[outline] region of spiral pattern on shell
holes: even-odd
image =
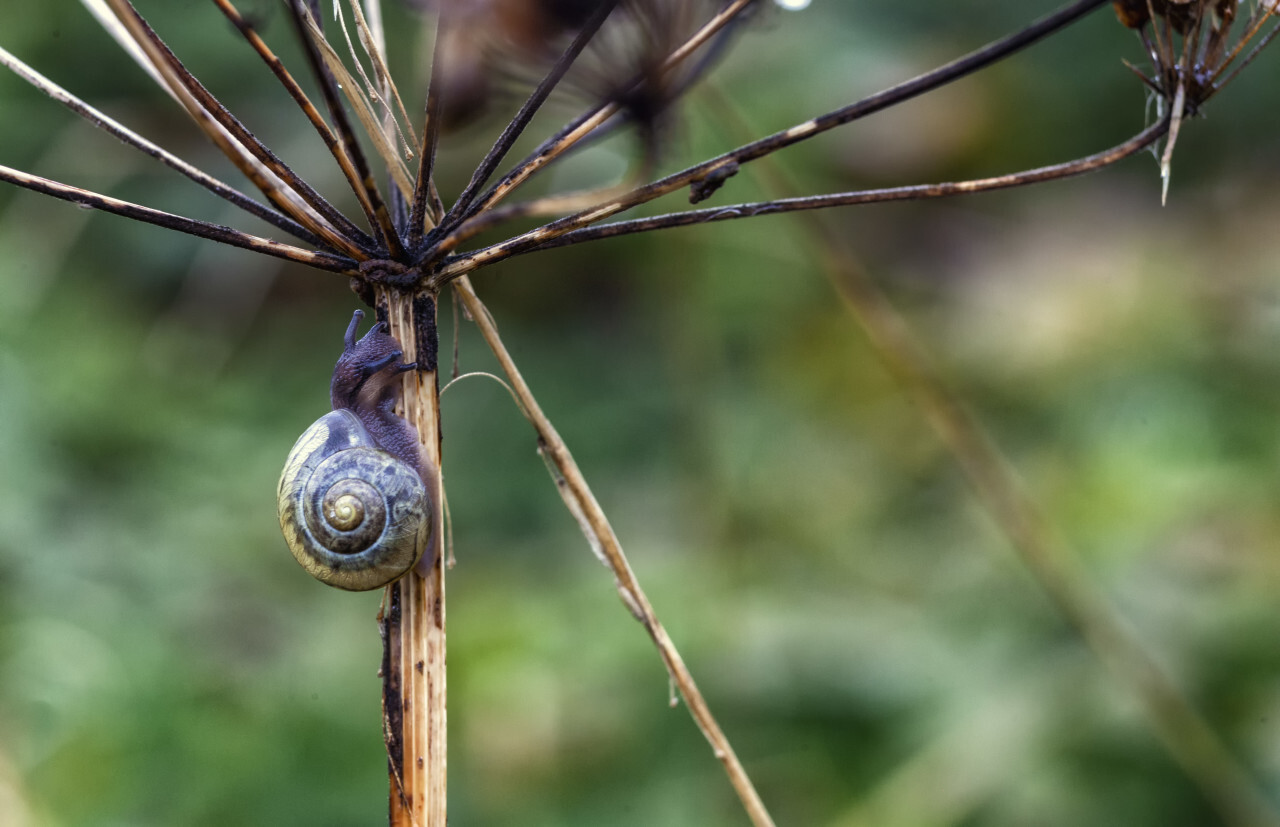
[[[348,410],[335,410],[320,418],[301,436],[290,453],[279,483],[278,508],[282,531],[295,558],[311,575],[330,585],[353,591],[373,590],[402,576],[420,559],[429,537],[432,509],[425,484],[415,469],[376,446],[360,420]]]

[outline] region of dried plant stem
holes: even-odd
[[[413,190],[412,177],[394,142],[380,127],[380,121],[374,105],[363,92],[360,84],[346,67],[340,54],[328,41],[318,23],[311,16],[305,6],[295,6],[298,10],[303,29],[324,65],[336,80],[361,123],[374,148],[382,159],[393,182],[399,189],[403,197],[409,197]]]
[[[177,98],[200,128],[219,148],[260,190],[278,208],[326,240],[327,244],[353,257],[362,258],[361,245],[370,242],[366,236],[268,149],[194,77],[151,28],[128,0],[105,0],[119,21],[136,43],[152,67],[163,79],[167,89]]]
[[[412,193],[409,199],[410,211],[409,230],[406,242],[410,249],[416,249],[421,244],[425,231],[436,226],[443,214],[443,206],[436,188],[434,172],[440,129],[443,62],[442,48],[446,15],[438,16],[433,40],[432,59],[425,105],[422,140],[418,153],[418,164]]]
[[[391,218],[378,190],[354,135],[347,129],[336,133],[330,128],[314,105],[280,60],[261,38],[252,24],[244,18],[229,0],[214,0],[215,3],[259,55],[299,107],[326,146],[351,187],[370,225],[378,231],[381,243],[386,246],[391,257],[403,256],[403,252]]]
[[[615,103],[607,103],[576,119],[544,143],[501,179],[471,206],[465,215],[474,216],[487,211],[527,180],[539,170],[560,157],[607,122],[621,110]],[[663,63],[662,72],[671,71],[703,44],[748,9],[754,0],[732,0],[696,32]],[[451,251],[460,240],[460,236],[454,235],[440,240],[438,249],[443,252]]]
[[[932,91],[1012,55],[1072,23],[1103,4],[1106,0],[1081,0],[1040,19],[1018,31],[937,68],[838,109],[747,144],[636,189],[620,198],[612,199],[482,249],[454,256],[436,269],[429,282],[437,288],[458,275],[530,250],[551,246],[549,242],[637,206],[757,160],[786,147]],[[977,190],[1015,186],[1079,173],[1075,166],[1061,169],[1057,166],[978,182],[955,183],[869,193],[842,193],[797,201],[776,209],[808,209],[881,200],[954,195]],[[547,163],[602,123],[592,120],[607,110],[602,108],[553,138],[497,184],[479,203],[477,210],[486,209],[520,183],[522,171]],[[679,225],[687,214],[692,222],[743,217],[772,209],[773,205],[757,204],[698,211],[661,217],[662,224],[620,222],[604,233],[632,232]],[[452,251],[469,232],[464,224],[437,244],[437,254]],[[1157,136],[1151,128],[1140,135],[1152,141]],[[578,236],[576,240],[593,240],[594,236]],[[743,211],[749,206],[756,212]]]
[[[385,738],[388,751],[390,778],[390,827],[446,827],[447,744],[445,596],[440,534],[442,523],[441,495],[434,498],[434,557],[427,571],[415,570],[387,588],[386,607],[381,618],[386,649],[383,664]],[[405,375],[404,416],[417,428],[422,448],[435,468],[440,468],[441,452],[437,375],[432,363],[429,370],[410,371]],[[386,306],[392,335],[402,344],[407,362],[431,358],[417,350],[421,332],[417,324],[424,298],[395,293],[378,295],[378,307]],[[434,297],[429,295],[432,330],[427,334],[434,338]],[[429,482],[438,494],[442,489],[440,478]]]
[[[572,65],[612,12],[618,0],[604,0],[585,23],[566,50],[520,108],[475,170],[469,182],[446,215],[442,223],[445,228],[452,229],[463,217],[471,215],[470,208],[478,194],[542,105],[566,74]]]
[[[163,163],[196,183],[253,215],[313,245],[323,246],[323,241],[291,219],[250,198],[165,150],[64,89],[4,49],[0,47],[0,63],[49,98],[61,104],[96,127]]]
[[[526,416],[537,432],[540,450],[554,470],[558,488],[569,509],[577,520],[592,547],[614,573],[616,586],[624,603],[645,628],[656,646],[672,680],[678,689],[696,722],[721,762],[752,823],[758,827],[772,827],[773,821],[726,737],[716,721],[687,667],[661,624],[630,567],[614,531],[563,440],[541,409],[500,338],[496,325],[465,275],[453,283],[465,307],[502,367]]]
[[[187,218],[69,185],[0,165],[0,180],[56,198],[144,222],[272,256],[298,262],[320,269],[352,275],[358,274],[358,264],[354,260],[324,252],[311,251],[249,234],[224,226]]]
[[[1120,144],[1098,153],[1058,164],[980,179],[774,199],[750,203],[742,203],[588,226],[556,236],[530,249],[540,250],[635,233],[781,213],[825,209],[832,207],[949,197],[1025,186],[1087,174],[1101,169],[1142,151],[1165,135],[1174,135],[1167,116]]]

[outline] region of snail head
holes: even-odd
[[[398,341],[390,335],[385,322],[376,323],[362,338],[357,340],[356,331],[364,312],[356,310],[345,335],[343,352],[336,364],[331,384],[331,402],[334,409],[347,409],[359,414],[390,408],[399,393],[398,377],[402,373],[417,366],[413,363],[402,363],[403,351]]]

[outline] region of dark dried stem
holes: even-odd
[[[238,231],[231,228],[168,213],[61,183],[0,165],[0,180],[56,198],[180,232],[307,265],[323,270],[350,275],[358,275],[358,263],[352,259],[323,252],[310,251]]]
[[[443,66],[441,55],[443,39],[442,32],[448,21],[448,15],[442,12],[438,17],[433,50],[431,71],[426,99],[422,142],[419,154],[419,162],[411,206],[407,242],[409,248],[414,251],[422,244],[428,218],[428,203],[433,193],[434,183],[433,179],[436,150],[439,137],[440,101]],[[438,218],[438,210],[432,210],[437,214],[432,218]]]
[[[1228,84],[1245,68],[1252,63],[1265,47],[1269,45],[1280,31],[1280,23],[1271,29],[1226,77],[1220,83],[1217,78],[1221,70],[1214,77],[1214,92]],[[1240,45],[1246,42],[1242,40]],[[1275,12],[1268,12],[1269,15]]]
[[[338,234],[334,239],[322,231],[324,236],[353,256],[368,258],[375,253],[376,248],[371,238],[352,223],[277,157],[258,139],[195,78],[154,31],[128,0],[118,0],[116,6],[128,16],[131,30],[146,41],[147,45],[197,105],[223,128],[263,166],[282,181],[308,205],[333,226]],[[281,209],[292,210],[286,201],[276,203]],[[237,153],[227,153],[234,162],[238,160]],[[294,214],[300,221],[304,217]]]
[[[990,178],[812,196],[785,198],[674,213],[629,221],[609,223],[570,232],[537,249],[556,247],[602,238],[660,229],[777,213],[904,200],[918,200],[1010,188],[1085,174],[1117,162],[1149,146],[1168,131],[1167,119],[1153,125],[1124,143],[1103,152],[1065,163]]]
[[[545,101],[562,79],[617,5],[618,0],[603,0],[552,68],[525,102],[475,170],[468,184],[440,225],[440,231],[446,232],[456,226],[461,220],[474,214],[473,203],[480,191]]]
[[[943,66],[846,106],[743,146],[644,186],[621,198],[575,214],[460,259],[446,267],[440,278],[446,279],[472,262],[486,263],[513,255],[512,249],[523,251],[558,236],[583,227],[701,180],[721,168],[747,163],[841,125],[851,122],[931,91],[1007,57],[1071,23],[1103,4],[1107,0],[1081,0],[1031,24],[1023,29]],[[452,248],[451,239],[447,238],[439,245],[442,250]]]
[[[249,213],[304,241],[319,247],[327,246],[320,238],[290,218],[247,196],[160,147],[82,100],[38,72],[0,47],[0,62],[51,99],[62,104],[97,128],[157,160],[218,196]]]
[[[477,215],[488,210],[540,169],[546,166],[593,133],[620,110],[615,103],[607,103],[576,118],[543,143],[488,190],[471,213]],[[704,25],[665,61],[661,71],[670,71],[747,9],[754,0],[734,0]],[[453,233],[445,236],[435,247],[436,251],[451,251],[459,241],[459,234]]]
[[[328,149],[356,196],[371,226],[375,228],[389,257],[395,258],[403,253],[389,213],[357,143],[347,124],[347,131],[335,134],[297,82],[258,34],[250,22],[243,17],[229,0],[212,0],[259,55],[302,111]]]
[[[1237,58],[1247,43],[1253,39],[1265,24],[1275,13],[1267,9],[1255,11],[1242,35],[1232,50],[1216,68],[1210,81],[1216,86],[1219,77]],[[1275,34],[1274,28],[1251,53],[1242,66],[1237,68],[1228,79],[1238,73]]]
[[[1163,119],[1122,144],[1099,153],[1068,162],[991,178],[783,199],[690,211],[582,228],[584,213],[576,214],[466,256],[453,259],[433,277],[437,283],[443,283],[463,273],[521,253],[646,231],[769,214],[850,205],[943,197],[1009,188],[1079,175],[1097,170],[1130,156],[1150,145],[1169,130],[1169,117]],[[588,218],[605,210],[598,208],[585,213]]]
[[[289,16],[325,103],[326,108],[342,141],[358,170],[363,182],[362,186],[369,195],[371,202],[377,205],[381,201],[378,190],[370,174],[368,165],[341,99],[340,92],[332,75],[321,56],[315,43],[309,34],[306,21],[309,16],[320,27],[320,17],[303,5],[306,0],[292,0],[288,4]],[[399,234],[394,232],[395,246],[399,247]],[[391,187],[392,198],[396,197],[396,189]]]
[[[136,12],[125,0],[105,0],[104,24],[126,45],[146,72],[182,106],[200,129],[275,206],[324,240],[326,247],[359,257],[359,251],[331,225],[281,180],[259,162],[187,92],[155,45],[147,36]]]
[[[624,194],[634,187],[634,180],[642,180],[645,175],[628,175],[631,181],[589,190],[557,193],[526,201],[495,207],[465,222],[465,226],[458,236],[463,241],[512,220],[537,217],[552,218],[574,212]],[[651,168],[646,162],[646,167]]]

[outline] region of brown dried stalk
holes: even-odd
[[[210,239],[275,257],[294,261],[323,270],[354,275],[359,273],[357,261],[323,252],[312,251],[234,230],[230,228],[173,214],[92,192],[8,167],[0,164],[0,180],[15,184],[24,188],[57,198],[166,228]]]
[[[260,190],[273,203],[339,250],[354,257],[360,257],[359,244],[352,239],[367,239],[366,235],[356,227],[278,158],[213,97],[165,45],[128,0],[106,0],[116,17],[156,72],[162,77],[168,90],[179,100],[199,126]]]
[[[620,597],[652,639],[673,682],[686,702],[692,716],[723,766],[752,823],[758,827],[772,827],[773,821],[727,738],[717,723],[686,665],[660,622],[632,570],[612,527],[563,440],[541,409],[502,341],[494,321],[467,278],[463,275],[454,286],[466,309],[500,364],[525,416],[537,432],[539,451],[554,470],[557,487],[569,510],[578,522],[589,543],[613,572]]]
[[[619,107],[612,103],[606,103],[576,120],[568,127],[546,142],[501,180],[473,205],[468,202],[462,205],[468,209],[458,218],[465,218],[482,213],[502,200],[541,169],[563,155],[618,113]],[[690,39],[668,58],[664,65],[664,72],[673,69],[742,13],[755,0],[733,0],[689,38]],[[438,251],[445,252],[451,250],[460,239],[447,237],[438,244]]]
[[[442,547],[442,478],[427,482],[434,489],[433,558],[388,587],[381,618],[385,647],[383,666],[384,731],[388,748],[390,783],[390,822],[393,827],[442,827],[446,824],[447,748],[445,589]],[[416,427],[421,447],[439,474],[442,456],[437,375],[433,355],[419,351],[420,345],[434,351],[435,299],[431,296],[411,296],[383,292],[377,298],[379,308],[385,308],[392,335],[403,344],[405,361],[418,361],[420,369],[406,373],[401,413]],[[431,329],[424,332],[422,323],[429,320]],[[420,340],[425,332],[430,343]]]
[[[483,249],[447,259],[433,270],[428,283],[438,287],[459,275],[539,247],[555,239],[662,196],[700,183],[719,174],[736,172],[738,167],[830,130],[937,89],[1007,57],[1052,34],[1101,5],[1106,0],[1083,0],[1049,15],[1008,36],[976,50],[945,65],[836,110],[811,119],[672,174],[615,199],[611,199]],[[548,142],[498,184],[479,204],[489,206],[516,185],[503,189],[527,166],[557,157],[591,131],[575,129]],[[434,257],[453,249],[467,233],[465,223],[435,246]],[[1058,174],[1003,184],[1010,187],[1064,176]],[[939,194],[956,195],[967,190],[955,189]],[[587,117],[593,119],[602,109]],[[822,207],[846,202],[837,201]]]
[[[345,118],[338,120],[339,128],[346,131],[340,137],[330,128],[311,101],[280,60],[260,37],[250,22],[246,20],[229,0],[213,0],[219,8],[255,50],[295,101],[319,135],[350,185],[370,224],[378,229],[380,239],[393,258],[403,254],[390,214],[377,189],[366,161]]]

